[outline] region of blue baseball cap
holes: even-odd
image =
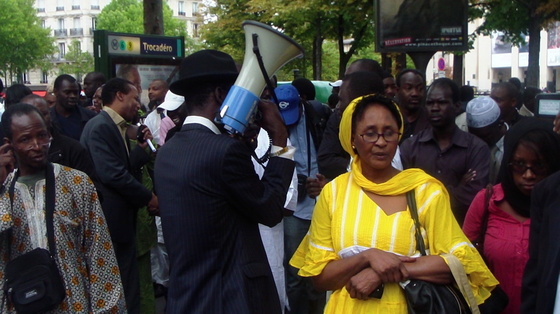
[[[276,88],[275,92],[279,102],[279,106],[280,112],[283,118],[286,125],[291,125],[296,123],[299,119],[300,114],[299,105],[301,100],[298,91],[294,86],[290,84],[285,84],[287,85],[282,85]]]

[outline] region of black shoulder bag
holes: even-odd
[[[54,169],[52,164],[48,163],[46,169],[46,221],[49,250],[41,248],[37,248],[12,260],[6,265],[5,272],[6,279],[4,289],[10,303],[18,313],[36,313],[48,311],[57,307],[62,301],[66,295],[63,281],[54,259],[56,252],[54,237],[53,219],[55,199]],[[13,209],[14,189],[17,178],[17,172],[11,184],[9,192],[11,203],[12,213]],[[11,243],[7,247],[10,254]],[[9,236],[11,242],[11,233]]]
[[[428,282],[423,280],[411,279],[401,284],[404,290],[407,302],[408,309],[408,313],[412,314],[419,313],[471,313],[469,306],[459,289],[452,284],[448,285],[442,285]],[[407,201],[413,219],[415,224],[415,233],[417,248],[423,256],[427,256],[425,246],[421,233],[421,226],[419,221],[415,198],[414,189],[406,193]]]

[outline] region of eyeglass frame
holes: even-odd
[[[24,149],[26,150],[24,151],[29,151],[35,148],[36,147],[43,147],[45,146],[50,147],[51,144],[53,139],[52,136],[47,137],[44,142],[39,140],[40,139],[35,139],[28,145]],[[20,143],[19,145],[25,145]]]
[[[516,161],[511,161],[513,162],[508,163],[508,165],[511,169],[514,172],[520,175],[526,174],[525,173],[530,169],[533,173],[534,174],[538,176],[543,176],[547,174],[549,170],[548,166],[544,164],[537,166],[541,170],[536,170],[534,165],[532,165],[528,166],[526,162],[517,161],[517,165],[516,163],[515,165]],[[519,167],[523,167],[523,168],[522,172]]]
[[[377,138],[373,141],[369,141],[364,138],[364,134],[365,135],[369,133],[364,133],[359,135],[365,143],[374,144],[382,137],[383,137],[384,141],[388,143],[397,142],[399,141],[399,136],[403,134],[399,132],[396,132],[394,130],[388,129],[389,130],[385,130],[385,132],[388,131],[394,132],[395,133],[392,133],[397,135],[397,138],[394,140],[387,140],[384,133],[370,132],[372,134],[376,134],[377,136]]]

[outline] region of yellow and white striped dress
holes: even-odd
[[[418,255],[414,233],[414,223],[408,210],[388,215],[366,195],[360,186],[356,184],[350,172],[340,176],[325,186],[320,195],[315,208],[309,233],[302,242],[289,263],[300,270],[299,275],[306,277],[318,276],[327,264],[331,261],[351,256],[372,247],[397,254],[409,256]],[[482,303],[498,283],[486,266],[477,251],[462,232],[451,211],[448,196],[442,185],[432,180],[415,188],[417,205],[425,243],[431,254],[451,253],[459,259],[465,268],[478,303]],[[407,313],[406,301],[400,285],[394,283],[385,284],[384,293],[381,299],[360,300],[351,298],[345,288],[334,291],[325,309],[325,313]]]

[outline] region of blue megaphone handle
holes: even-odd
[[[224,125],[225,129],[231,134],[238,133],[243,133],[251,120],[255,112],[259,97],[250,91],[237,85],[233,85],[230,90],[220,109],[220,113],[221,121]]]

